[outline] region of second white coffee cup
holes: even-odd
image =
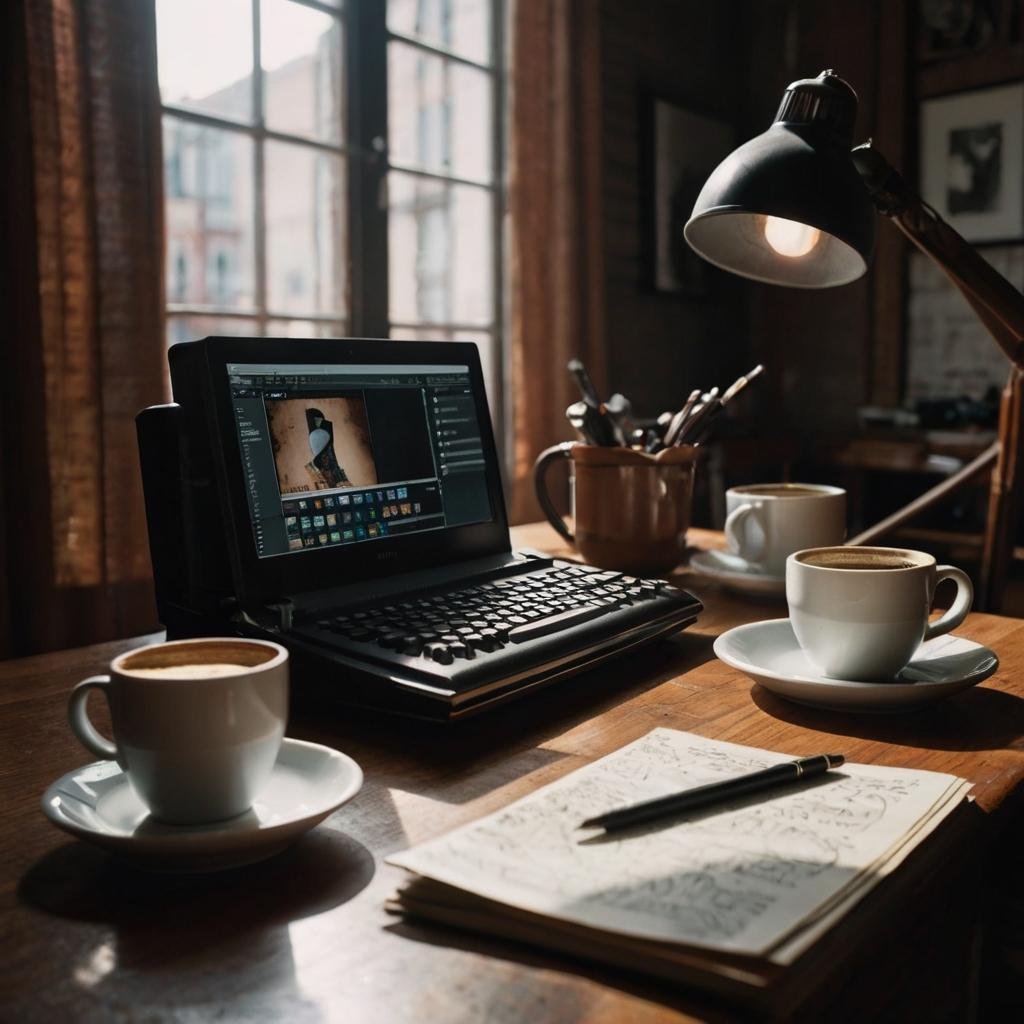
[[[946,565],[937,566],[933,556],[917,550],[874,547],[833,547],[798,551],[788,558],[786,566],[786,595],[794,634],[808,659],[827,677],[857,681],[889,681],[910,661],[921,642],[949,632],[963,622],[974,600],[971,580],[962,569]],[[956,582],[958,592],[950,608],[937,621],[928,623],[937,584],[946,578]]]
[[[792,552],[806,548],[842,544],[846,531],[846,494],[843,489],[827,485],[811,484],[777,483],[733,487],[726,492],[727,517],[724,528],[729,551],[764,573],[780,576],[785,572],[785,560]]]
[[[236,638],[208,638],[156,644],[120,655],[111,662],[110,674],[86,679],[72,690],[68,711],[72,732],[89,751],[101,758],[115,760],[127,774],[128,782],[156,819],[173,824],[198,824],[231,818],[247,811],[269,779],[284,736],[288,706],[288,651],[273,642]],[[109,701],[114,743],[102,736],[88,719],[85,702],[90,689],[102,690]]]

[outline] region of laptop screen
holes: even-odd
[[[494,517],[488,491],[484,449],[468,365],[381,365],[228,363],[227,370],[256,552],[263,558],[491,521]]]

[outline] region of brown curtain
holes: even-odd
[[[154,9],[151,0],[8,0],[2,15],[5,161],[2,198],[6,354],[2,384],[2,511],[4,576],[0,644],[8,656],[137,633],[156,627],[133,419],[141,407],[164,399],[161,180]]]
[[[590,0],[515,0],[511,17],[509,193],[510,273],[510,395],[512,440],[510,514],[513,523],[542,518],[533,493],[532,464],[543,448],[573,435],[564,417],[565,406],[580,397],[564,367],[574,355],[583,359],[598,390],[604,389],[603,284],[600,100],[600,6]]]

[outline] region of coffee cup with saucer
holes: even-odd
[[[690,565],[696,572],[725,587],[747,596],[781,598],[785,596],[785,561],[790,553],[804,548],[841,543],[846,531],[846,494],[841,488],[817,484],[779,482],[733,487],[726,492],[726,518],[724,528],[727,550],[702,551],[691,556]]]
[[[950,633],[968,613],[972,596],[970,579],[956,567],[937,566],[931,555],[904,549],[836,547],[797,552],[787,562],[787,597],[792,617],[736,627],[720,636],[713,645],[717,657],[779,695],[801,703],[838,710],[880,712],[920,708],[983,681],[998,669],[998,657],[985,646]],[[950,577],[958,584],[958,594],[949,610],[933,623],[927,619],[938,581]]]
[[[283,737],[288,707],[288,651],[276,643],[239,638],[205,638],[152,645],[120,655],[112,662],[109,675],[88,678],[73,689],[68,710],[72,730],[87,749],[104,759],[68,773],[48,788],[42,799],[43,812],[57,827],[151,868],[182,871],[215,870],[258,860],[278,852],[354,795],[361,786],[362,772],[352,759],[329,748]],[[113,742],[101,735],[88,719],[84,699],[92,688],[104,692],[110,704]]]

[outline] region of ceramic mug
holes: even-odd
[[[687,445],[673,446],[653,455],[623,447],[600,447],[570,441],[545,450],[535,462],[535,486],[538,500],[549,521],[562,537],[577,548],[588,564],[638,575],[660,575],[670,572],[682,559],[690,521],[695,464],[700,449]],[[570,470],[570,496],[574,529],[568,528],[552,502],[547,487],[547,472],[555,462],[566,462]]]
[[[724,530],[729,551],[762,572],[777,576],[784,575],[787,557],[795,551],[807,548],[842,544],[846,534],[846,492],[838,487],[814,484],[775,483],[733,487],[726,492],[727,515]]]
[[[799,644],[811,662],[827,677],[859,681],[889,681],[910,661],[921,642],[948,633],[962,623],[974,600],[971,580],[962,569],[946,565],[937,566],[933,556],[916,550],[874,547],[828,547],[795,552],[786,561],[786,592],[792,626]],[[936,622],[928,622],[936,586],[945,579],[955,580],[958,592],[950,608]]]
[[[282,742],[288,713],[288,650],[273,642],[238,638],[208,638],[160,643],[122,654],[112,661],[109,675],[94,676],[79,683],[71,692],[68,713],[71,730],[83,745],[98,758],[116,760],[155,819],[174,824],[197,824],[231,818],[248,810],[270,776]],[[91,688],[103,691],[110,706],[113,742],[100,735],[88,718],[85,701]]]

